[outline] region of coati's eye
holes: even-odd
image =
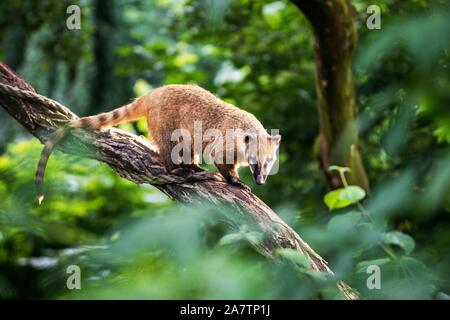
[[[244,139],[244,140],[247,145],[250,141],[250,136],[248,135],[246,135]]]

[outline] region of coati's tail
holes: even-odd
[[[40,206],[44,198],[43,187],[43,183],[45,171],[46,166],[51,153],[60,140],[63,139],[70,130],[70,126],[66,126],[56,130],[53,136],[46,142],[43,150],[42,150],[36,173],[35,178],[35,182],[37,194],[37,200]]]
[[[37,195],[37,199],[40,205],[44,199],[43,188],[43,184],[46,165],[51,154],[56,145],[69,133],[72,128],[85,128],[98,129],[116,125],[125,122],[136,120],[146,115],[146,109],[140,98],[133,102],[129,104],[106,113],[99,114],[99,115],[80,118],[81,119],[72,120],[65,126],[56,130],[52,137],[46,142],[39,161],[36,173],[35,180]]]
[[[80,128],[80,127],[96,129],[114,126],[121,123],[132,121],[136,120],[145,116],[146,114],[146,110],[144,105],[140,99],[137,99],[131,103],[116,109],[109,112],[99,114],[94,116],[84,117],[76,120],[72,120],[69,124],[69,127],[74,128]]]

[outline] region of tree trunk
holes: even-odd
[[[301,10],[309,21],[313,29],[315,37],[316,85],[318,100],[318,110],[320,126],[319,142],[320,146],[320,162],[330,187],[336,188],[341,186],[341,181],[337,175],[328,171],[330,164],[350,167],[349,182],[358,185],[368,191],[369,184],[358,147],[358,130],[355,123],[356,104],[355,99],[355,91],[352,67],[352,59],[357,40],[357,32],[355,22],[354,9],[349,0],[291,0]]]
[[[93,131],[82,129],[73,130],[68,138],[62,141],[58,147],[62,152],[82,154],[86,157],[92,158],[106,163],[119,175],[135,183],[149,183],[154,185],[172,199],[184,203],[194,203],[215,208],[222,213],[226,221],[236,227],[246,225],[262,233],[263,241],[254,245],[259,252],[270,257],[276,257],[276,250],[280,248],[288,248],[298,251],[309,259],[312,269],[332,276],[333,274],[326,261],[315,252],[306,242],[263,202],[250,192],[210,178],[215,174],[203,171],[189,177],[182,177],[169,174],[161,163],[158,154],[147,140],[115,128],[105,131]],[[0,63],[0,105],[31,133],[44,143],[56,128],[77,116],[61,104],[37,94],[31,86],[12,72],[6,65]],[[358,299],[358,295],[345,283],[338,281],[337,286],[347,299]]]

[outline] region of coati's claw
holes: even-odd
[[[229,184],[240,188],[245,190],[249,192],[251,191],[251,188],[242,182],[240,179],[232,177],[234,178],[230,179]]]

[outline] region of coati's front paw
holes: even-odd
[[[230,177],[228,181],[229,184],[240,188],[245,190],[249,192],[251,191],[251,188],[249,187],[240,180],[239,178],[235,177]]]

